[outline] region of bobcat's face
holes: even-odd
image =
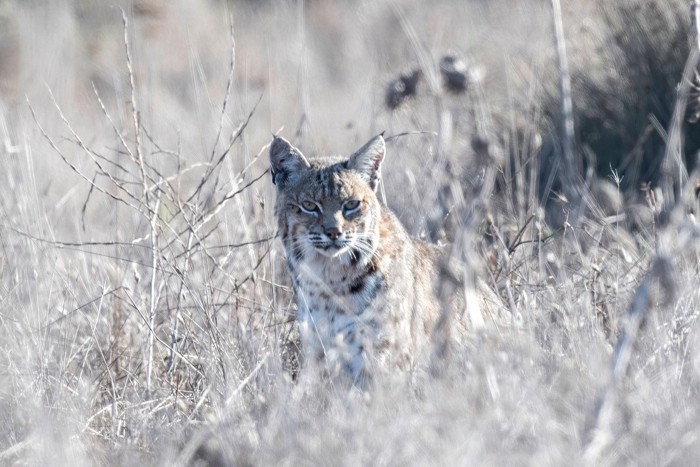
[[[283,217],[286,223],[286,229],[290,236],[300,242],[305,251],[312,249],[325,256],[334,257],[346,253],[353,255],[364,252],[368,253],[372,250],[377,228],[376,214],[380,211],[374,191],[356,175],[345,169],[337,172],[330,168],[318,170],[312,169],[279,200],[284,203],[281,208],[285,210]]]
[[[299,151],[281,138],[275,138],[270,151],[273,178],[278,192],[276,210],[285,243],[290,246],[295,259],[302,260],[316,254],[331,258],[345,256],[352,262],[372,255],[377,243],[380,208],[375,192],[378,180],[378,171],[384,152],[384,141],[379,136],[346,160],[309,163]]]

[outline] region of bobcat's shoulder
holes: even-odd
[[[385,153],[385,141],[379,135],[346,159],[310,161],[296,148],[280,137],[274,137],[270,151],[272,179],[277,187],[276,213],[298,307],[297,316],[305,355],[322,363],[331,374],[347,374],[354,383],[363,384],[376,368],[410,368],[428,343],[437,315],[437,300],[434,294],[436,252],[433,247],[411,238],[393,213],[377,199],[376,191],[379,180],[379,169]]]

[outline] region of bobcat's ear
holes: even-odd
[[[300,151],[283,138],[275,135],[270,147],[270,157],[272,182],[280,188],[302,171],[308,169],[310,165],[307,160]]]
[[[373,138],[351,156],[350,156],[345,165],[348,169],[353,170],[360,174],[363,179],[368,183],[373,190],[377,189],[379,178],[379,170],[386,151],[385,142],[381,134]]]

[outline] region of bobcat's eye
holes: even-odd
[[[347,213],[351,213],[357,210],[360,206],[360,201],[358,200],[353,199],[346,201],[343,206],[343,210]]]
[[[315,213],[319,211],[319,208],[317,204],[311,201],[304,201],[301,203],[301,207],[303,211],[310,214]]]

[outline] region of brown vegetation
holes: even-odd
[[[573,180],[562,177],[561,105],[550,1],[520,0],[330,2],[300,1],[118,1],[27,2],[0,0],[0,445],[0,465],[467,464],[688,464],[700,455],[698,233],[694,218],[698,132],[693,119],[694,33],[686,1],[562,2],[562,21],[571,74],[576,164]],[[346,152],[384,130],[389,150],[381,193],[411,233],[445,243],[452,259],[443,268],[445,296],[462,294],[471,328],[462,345],[441,354],[440,372],[428,377],[390,379],[365,395],[326,386],[308,375],[293,380],[293,301],[272,214],[273,194],[265,155],[271,134],[280,132],[308,155]],[[400,98],[388,98],[400,82]]]

